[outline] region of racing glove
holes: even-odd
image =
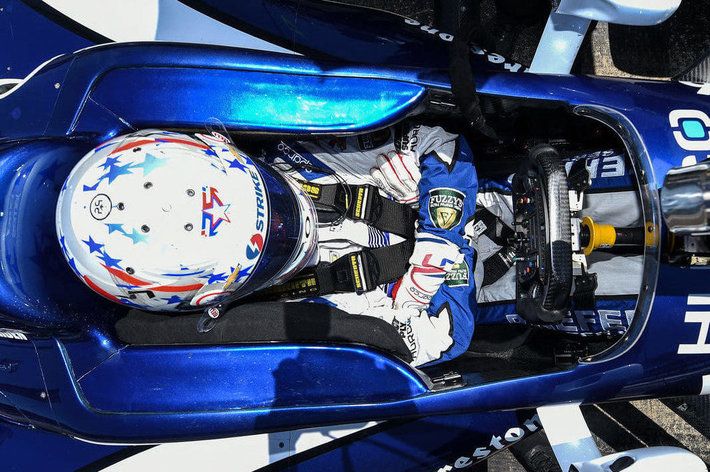
[[[421,177],[418,160],[414,154],[409,152],[405,152],[399,153],[395,151],[391,151],[386,154],[380,154],[376,159],[377,167],[370,169],[370,175],[376,184],[400,203],[413,203],[417,201],[419,196],[418,184]]]
[[[382,319],[395,327],[414,357],[410,365],[419,366],[441,358],[442,354],[454,344],[451,335],[451,315],[447,309],[442,310],[438,315],[430,315],[424,310],[419,310],[415,308],[403,309],[398,309],[386,306],[372,307],[366,314]]]
[[[409,308],[426,309],[429,305],[432,298],[444,281],[447,273],[451,271],[454,264],[461,261],[463,257],[457,245],[443,238],[430,233],[419,232],[416,237],[414,250],[409,260],[410,266],[404,276],[397,283],[393,289],[392,294],[395,308],[405,309]]]

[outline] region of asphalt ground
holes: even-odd
[[[667,22],[651,27],[635,27],[593,23],[572,71],[577,73],[619,77],[645,77],[668,79],[684,72],[693,66],[710,51],[710,0],[684,0],[677,11]],[[704,396],[603,404],[584,407],[583,414],[603,454],[649,446],[676,446],[685,448],[696,454],[710,465],[710,397]],[[481,0],[481,39],[487,49],[497,52],[516,62],[530,64],[549,11],[549,0],[527,0],[516,4],[519,8],[502,6],[494,0]],[[433,0],[339,0],[345,3],[355,4],[391,11],[432,25],[435,20]],[[521,471],[522,467],[509,450],[492,456],[487,465],[488,470],[494,472]]]

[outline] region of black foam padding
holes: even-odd
[[[496,353],[518,348],[524,345],[528,338],[531,332],[531,327],[527,325],[504,324],[504,325],[493,324],[491,325],[480,325],[476,327],[473,338],[468,349],[469,352],[484,353]]]
[[[171,315],[132,310],[115,324],[119,339],[127,344],[148,345],[183,345],[188,344],[213,345],[243,343],[279,342],[286,343],[326,343],[367,345],[394,355],[407,362],[412,361],[412,355],[395,328],[383,320],[365,315],[352,315],[338,309],[322,304],[310,303],[263,302],[234,306],[216,320],[215,326],[206,333],[198,332],[197,325],[202,313],[195,313]]]

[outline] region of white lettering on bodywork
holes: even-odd
[[[707,341],[708,332],[710,331],[710,311],[700,311],[688,310],[685,314],[684,323],[699,323],[700,325],[697,341],[693,344],[679,344],[677,354],[710,354],[710,345]],[[710,295],[688,295],[688,306],[706,305],[710,305]]]
[[[0,330],[0,338],[13,339],[17,340],[26,341],[28,340],[27,336],[23,333],[19,331],[13,330]]]

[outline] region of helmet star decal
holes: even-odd
[[[160,299],[165,300],[167,304],[177,304],[182,302],[183,301],[182,297],[181,297],[177,295],[172,295],[171,297],[167,298],[162,298]]]
[[[116,156],[118,157],[107,157],[103,163],[98,166],[105,170],[114,165],[118,163],[120,156]]]
[[[232,204],[223,204],[218,195],[218,189],[206,186],[202,188],[202,226],[201,235],[208,237],[216,235],[218,228],[222,222],[231,223],[227,212]]]
[[[140,242],[146,242],[148,238],[143,234],[139,232],[134,228],[133,228],[131,232],[132,233],[124,233],[122,234],[132,240],[133,244],[136,244]]]
[[[89,252],[90,254],[94,252],[102,253],[101,252],[101,250],[104,246],[104,244],[96,243],[90,235],[88,240],[83,240],[84,243],[88,246]]]
[[[94,185],[83,185],[83,191],[95,191],[103,180],[108,180],[108,185],[111,185],[119,176],[132,174],[133,169],[142,168],[144,177],[149,174],[155,169],[166,165],[167,158],[159,158],[147,152],[142,163],[130,163],[119,165],[121,156],[111,157],[107,157],[98,167],[107,171],[97,179]]]
[[[104,250],[102,250],[101,255],[98,257],[103,261],[105,268],[109,268],[113,267],[121,269],[120,265],[121,259],[113,258]]]
[[[200,276],[200,278],[207,279],[207,284],[211,284],[219,282],[224,282],[228,277],[227,273],[225,272],[220,272],[222,273],[217,273],[207,274],[203,276]]]
[[[149,153],[146,153],[144,160],[142,163],[134,165],[134,167],[142,167],[144,177],[150,173],[157,168],[164,166],[166,163],[167,159],[161,158],[156,157]]]
[[[145,243],[149,237],[139,232],[135,229],[134,227],[130,233],[123,228],[123,224],[105,223],[109,235],[115,231],[132,240],[133,244],[137,244],[141,242]]]
[[[83,185],[83,191],[95,191],[101,182],[107,179],[110,186],[119,176],[132,174],[131,170],[134,166],[133,164],[129,163],[122,165],[117,164],[119,163],[118,157],[114,160],[113,158],[109,158],[102,164],[98,167],[109,168],[106,172],[98,178],[98,180],[92,185]]]
[[[110,185],[116,179],[122,175],[127,175],[131,173],[132,164],[128,163],[123,165],[117,165],[115,164],[110,166],[108,172],[100,177],[99,180],[100,181],[106,178],[108,179],[108,184]]]

